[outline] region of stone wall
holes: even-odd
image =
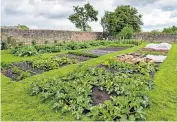
[[[50,43],[48,44],[53,44],[54,42],[69,41],[78,41],[76,42],[84,41],[95,40],[99,40],[103,39],[103,33],[101,32],[86,32],[70,31],[52,30],[25,30],[13,29],[1,28],[1,40],[7,40],[9,37],[16,40],[18,42],[22,42],[25,44],[30,45],[33,40],[36,41],[37,44],[43,44],[46,42]],[[133,38],[135,39],[139,39],[150,42],[162,42],[177,43],[177,35],[173,35],[160,33],[155,34],[149,33],[136,33]],[[104,38],[106,38],[105,36]]]
[[[101,40],[103,38],[103,34],[100,32],[85,32],[69,31],[51,30],[25,30],[13,29],[9,29],[1,28],[1,40],[7,40],[9,37],[16,40],[18,42],[23,42],[25,44],[30,45],[33,40],[35,40],[37,44],[44,44],[46,42],[50,44],[52,44],[57,41],[57,42],[66,41],[78,41],[78,42],[82,41],[97,40]]]
[[[173,35],[164,33],[159,33],[155,34],[146,32],[147,33],[139,33],[135,34],[133,38],[135,39],[139,39],[150,42],[164,42],[173,43],[177,43],[177,35]]]

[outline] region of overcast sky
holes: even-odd
[[[176,25],[177,27],[177,0],[2,0],[1,3],[1,26],[11,26],[19,24],[23,24],[26,25],[32,29],[47,29],[70,30],[77,30],[73,24],[68,20],[68,16],[73,13],[73,6],[78,5],[83,5],[89,1],[94,7],[95,9],[99,11],[99,21],[97,22],[92,22],[91,24],[93,32],[94,31],[102,31],[102,28],[100,24],[100,18],[104,15],[104,11],[113,11],[117,6],[122,5],[129,5],[133,6],[137,8],[139,13],[143,15],[142,19],[144,24],[142,27],[144,32],[145,31],[150,31],[154,29],[158,29],[160,30],[165,27],[170,27],[168,26]]]

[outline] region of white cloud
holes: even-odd
[[[2,2],[2,11],[1,9],[2,16],[1,25],[11,25],[11,26],[19,24],[24,24],[28,26],[33,29],[48,29],[71,30],[77,30],[73,24],[67,19],[70,14],[73,13],[73,5],[82,5],[88,1],[88,0],[5,0],[3,1]],[[117,5],[131,5],[137,8],[138,10],[143,16],[142,21],[143,19],[144,25],[142,27],[144,31],[149,31],[153,29],[161,29],[168,26],[177,25],[177,0],[122,0],[90,0],[89,1],[99,12],[99,17],[98,15],[99,21],[97,22],[92,22],[90,25],[92,26],[92,30],[95,31],[102,31],[102,28],[100,24],[100,19],[104,14],[105,10],[112,11],[115,9]]]

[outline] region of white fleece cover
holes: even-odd
[[[158,49],[165,50],[170,50],[171,48],[171,44],[167,43],[163,43],[157,44],[152,43],[152,44],[145,45],[147,46],[145,48],[157,49],[160,50]]]
[[[161,63],[165,60],[167,56],[159,55],[148,55],[145,57],[151,59],[155,62],[157,62]]]

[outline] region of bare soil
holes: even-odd
[[[93,87],[92,90],[92,95],[93,105],[103,104],[105,102],[103,101],[110,100],[111,100],[110,96],[112,96],[107,93],[108,92],[102,91],[98,88],[100,87]]]
[[[128,48],[122,47],[107,47],[105,48],[99,48],[97,49],[109,51],[115,51],[113,52],[117,51],[120,51]]]
[[[27,61],[26,61],[24,62],[13,63],[13,65],[14,65],[25,71],[29,71],[33,72],[37,74],[40,74],[46,71],[36,68],[33,68],[31,63]]]
[[[2,74],[3,74],[8,77],[12,79],[14,81],[18,81],[17,78],[19,75],[15,73],[13,73],[11,68],[6,68],[8,69],[4,69],[2,72]],[[30,74],[30,76],[37,75],[35,73],[29,72]],[[25,71],[22,69],[21,69],[21,70]],[[12,66],[13,68],[13,65]]]
[[[88,51],[88,53],[94,54],[99,56],[111,53],[123,50],[128,49],[124,47],[107,47],[105,48],[100,48]]]
[[[80,56],[72,54],[67,54],[68,57],[74,59],[78,60],[80,62],[86,61],[92,58],[89,57],[83,56]]]

